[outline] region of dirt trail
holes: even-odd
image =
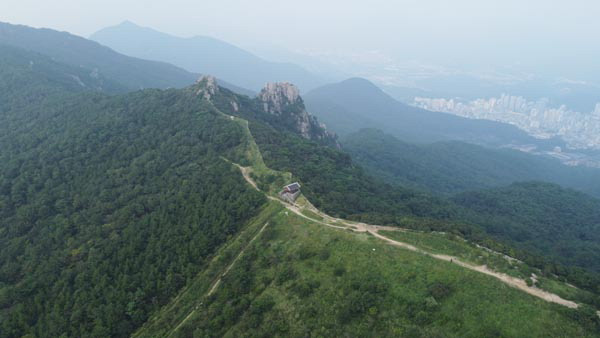
[[[242,256],[247,248],[259,237],[268,225],[268,221],[259,231],[244,247],[230,264],[214,283],[206,294],[205,297],[212,295],[217,289],[221,282],[221,279],[227,275],[227,274],[232,268],[235,264]],[[173,334],[191,318],[198,308],[197,305],[174,329],[169,336],[173,336]],[[257,190],[259,189],[255,187]]]
[[[244,167],[238,164],[230,162],[234,165],[239,168],[244,178],[252,187],[258,191],[260,191],[256,183],[251,177],[250,175],[251,169],[250,167]]]
[[[393,227],[374,225],[358,222],[354,222],[332,217],[322,212],[315,207],[307,200],[307,207],[302,207],[290,204],[272,196],[266,195],[270,199],[279,202],[295,214],[316,223],[330,227],[340,229],[351,230],[357,232],[367,232],[380,239],[392,245],[423,254],[436,259],[453,263],[465,268],[485,274],[496,278],[508,285],[549,302],[556,303],[571,308],[578,308],[579,305],[575,302],[564,299],[557,295],[543,290],[533,286],[528,286],[524,280],[491,270],[485,265],[479,266],[473,265],[462,261],[458,258],[453,256],[437,254],[425,251],[410,244],[394,240],[384,236],[378,232],[382,230],[389,231],[405,231],[402,229]],[[251,168],[246,168],[235,164],[241,171],[246,181],[259,191],[256,183],[250,176]],[[309,210],[323,218],[323,221],[312,218],[302,213],[302,208]],[[326,222],[336,223],[344,225],[335,225]]]
[[[266,194],[267,198],[271,200],[279,202],[283,204],[286,208],[299,216],[322,225],[340,229],[348,229],[344,226],[338,226],[326,223],[309,217],[303,214],[299,206],[290,204],[285,202],[278,198]],[[262,191],[258,188],[257,184],[250,175],[251,171],[252,171],[250,167],[243,167],[238,164],[232,163],[239,168],[242,174],[245,179],[252,187],[258,191]],[[312,208],[308,209],[320,215],[324,215],[320,211],[310,204]],[[325,215],[324,219],[325,218],[334,219],[329,216]]]
[[[485,265],[478,266],[463,262],[458,258],[454,256],[435,254],[425,251],[409,244],[393,240],[378,233],[377,230],[370,231],[370,233],[379,238],[393,245],[424,254],[433,258],[453,263],[465,268],[485,274],[494,277],[511,286],[521,290],[529,294],[550,302],[556,303],[571,308],[578,308],[578,303],[564,299],[557,295],[535,287],[528,286],[524,280],[501,273],[490,269]]]
[[[255,240],[257,238],[260,236],[269,223],[268,222],[264,224],[264,225],[259,231],[246,245],[239,253],[236,257],[226,269],[222,275],[221,276],[213,285],[209,291],[206,295],[208,296],[212,295],[217,288],[220,283],[222,277],[226,276],[227,274],[241,257],[245,252],[245,251]]]

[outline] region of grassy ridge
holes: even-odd
[[[537,275],[535,283],[537,287],[578,303],[589,304],[594,304],[599,302],[598,296],[592,293],[569,285],[559,280],[555,277],[542,277],[542,272],[538,269],[533,268],[522,262],[514,259],[508,258],[504,255],[476,245],[467,241],[462,238],[452,234],[442,233],[432,233],[412,231],[381,231],[382,234],[389,238],[399,241],[411,244],[421,249],[434,253],[451,255],[457,257],[466,262],[477,265],[485,265],[495,271],[502,272],[517,278],[528,279],[534,274]]]
[[[457,337],[518,336],[526,332],[531,337],[564,336],[595,336],[593,329],[575,321],[576,312],[538,299],[511,288],[490,277],[418,254],[390,246],[366,234],[359,235],[324,227],[282,210],[272,216],[263,235],[247,249],[243,257],[223,280],[218,290],[175,332],[175,336],[271,336],[275,335],[296,336],[316,335],[327,336],[389,336],[393,335],[420,336],[424,335]]]
[[[244,136],[244,140],[237,149],[241,155],[239,158],[240,165],[251,168],[250,175],[257,184],[259,189],[273,195],[277,194],[285,184],[289,184],[293,179],[291,173],[282,171],[276,171],[269,168],[265,164],[259,148],[254,139],[250,131],[248,121],[237,117],[230,116],[231,119],[241,126]]]
[[[562,335],[571,336],[594,336],[595,324],[577,320],[579,313],[538,299],[511,288],[493,278],[416,253],[389,246],[369,235],[329,229],[286,211],[275,202],[271,202],[244,232],[221,251],[206,271],[200,273],[188,288],[139,331],[136,336],[232,336],[361,336],[422,335],[471,337],[492,336],[515,336],[527,332],[539,337]],[[453,254],[477,262],[482,250],[469,244],[431,237],[425,248],[435,252]],[[264,185],[265,172],[282,179],[281,173],[267,168],[249,130],[245,151],[239,162],[250,167],[259,183]],[[500,268],[506,268],[504,258],[489,254],[486,258]],[[248,242],[266,221],[270,224],[254,243]],[[213,294],[209,292],[219,275],[222,279]],[[222,274],[243,249],[243,253],[226,274]],[[246,121],[233,118],[242,124]]]
[[[381,234],[391,239],[411,244],[417,247],[432,253],[449,255],[457,257],[466,262],[476,265],[485,265],[496,271],[503,272],[509,275],[523,279],[527,278],[535,271],[520,261],[508,259],[502,254],[486,250],[453,234],[434,232],[421,232],[408,230],[406,231],[381,231]]]

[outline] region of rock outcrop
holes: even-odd
[[[268,113],[280,117],[280,120],[291,125],[290,127],[304,138],[309,139],[322,141],[339,146],[336,135],[328,131],[324,124],[318,122],[317,118],[307,112],[297,87],[290,83],[285,82],[283,83],[268,83],[261,91],[257,97],[262,106],[263,110]]]
[[[319,122],[316,117],[307,112],[304,103],[296,86],[290,83],[268,83],[262,90],[255,99],[243,98],[228,90],[219,87],[217,80],[214,76],[204,75],[198,80],[193,88],[195,95],[214,104],[218,109],[227,114],[240,116],[244,118],[256,118],[265,122],[278,129],[298,134],[304,138],[316,141],[325,144],[339,147],[336,135],[326,129],[325,125]]]
[[[295,85],[285,82],[283,83],[267,83],[258,95],[258,99],[263,102],[264,111],[274,114],[283,114],[283,109],[287,106],[294,105],[299,103],[302,104],[298,89]]]
[[[206,100],[210,100],[216,95],[219,90],[219,86],[218,86],[216,78],[213,76],[208,75],[204,75],[198,79],[196,83],[198,89],[197,90],[196,95],[201,96]]]

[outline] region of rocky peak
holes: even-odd
[[[286,82],[280,83],[267,83],[258,95],[258,99],[263,102],[264,110],[270,113],[277,114],[281,114],[283,110],[286,106],[293,105],[301,101],[301,100],[298,88],[293,84]]]
[[[219,85],[218,87],[217,81],[215,77],[210,75],[204,75],[198,79],[196,83],[197,88],[196,95],[201,96],[206,100],[210,100],[219,90]]]
[[[307,112],[297,87],[290,83],[284,82],[282,83],[270,83],[266,84],[257,97],[258,102],[262,105],[263,110],[268,113],[277,116],[281,124],[293,130],[306,139],[317,140],[327,144],[339,146],[336,135],[327,131],[325,125],[319,122],[316,117]]]

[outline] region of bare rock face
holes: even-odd
[[[283,83],[268,83],[261,91],[258,95],[258,99],[263,102],[264,110],[273,114],[281,114],[284,107],[301,101],[298,88],[294,85],[290,83],[285,82]]]
[[[266,121],[273,126],[280,129],[296,133],[304,138],[339,147],[336,134],[327,131],[325,125],[319,122],[316,117],[307,112],[297,87],[290,83],[268,83],[252,102],[240,98],[229,91],[220,88],[216,78],[208,75],[203,75],[192,88],[195,95],[213,104],[220,110],[228,114],[248,114],[250,110],[253,113],[266,114]]]
[[[307,112],[302,99],[296,86],[290,83],[285,82],[283,83],[268,83],[256,97],[262,105],[264,111],[271,114],[279,116],[283,120],[292,125],[290,126],[304,138],[308,139],[328,141],[332,144],[339,146],[335,134],[328,132],[323,124],[319,123],[316,117]]]
[[[219,89],[216,78],[213,76],[208,75],[204,75],[199,79],[198,79],[196,83],[198,88],[196,95],[202,96],[206,100],[210,101],[212,97],[218,93]]]

